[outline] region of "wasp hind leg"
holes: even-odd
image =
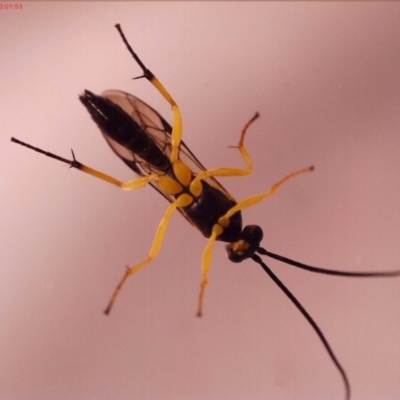
[[[170,159],[171,163],[174,164],[178,161],[179,155],[179,148],[182,138],[182,117],[178,105],[167,90],[154,74],[146,67],[139,57],[134,51],[127,40],[120,25],[116,24],[115,26],[128,50],[134,59],[143,71],[143,75],[137,78],[146,78],[159,92],[167,101],[171,106],[173,117],[171,140],[172,145]],[[200,173],[194,181],[193,187],[199,187],[200,180],[212,176],[240,176],[250,174],[252,171],[252,164],[251,159],[244,146],[244,140],[246,132],[249,126],[260,116],[257,112],[252,119],[245,125],[238,146],[230,146],[238,148],[247,164],[248,168],[244,169],[220,168]]]
[[[182,119],[180,111],[178,106],[172,97],[166,89],[158,79],[144,64],[138,56],[133,50],[126,38],[124,34],[120,25],[116,24],[115,26],[119,33],[128,50],[134,59],[142,69],[143,75],[137,78],[146,78],[159,92],[167,101],[171,106],[173,114],[173,120],[171,138],[172,147],[170,159],[171,163],[175,163],[179,157],[179,148],[182,138]]]
[[[13,142],[21,145],[49,157],[65,163],[71,166],[69,168],[75,168],[90,175],[117,186],[125,190],[135,190],[140,188],[144,186],[148,183],[158,180],[160,176],[156,174],[151,174],[147,176],[140,177],[133,180],[124,182],[116,179],[104,173],[87,166],[77,161],[75,158],[74,152],[71,149],[73,160],[66,159],[55,154],[41,149],[33,146],[29,144],[12,137],[11,140]]]

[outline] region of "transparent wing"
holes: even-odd
[[[153,141],[162,152],[169,158],[171,153],[171,136],[172,128],[154,109],[136,97],[123,91],[115,90],[109,90],[102,93],[102,96],[110,100],[121,107],[132,118]],[[102,132],[106,140],[112,149],[133,171],[142,176],[154,173],[162,175],[166,172],[156,168],[132,152],[110,138],[106,133]],[[206,169],[190,150],[182,140],[180,147],[179,157],[192,171],[196,175],[197,173]],[[209,184],[224,193],[230,199],[234,200],[227,190],[215,179],[212,177],[205,179]],[[170,202],[174,201],[174,198],[160,189],[156,183],[151,185],[157,190]]]

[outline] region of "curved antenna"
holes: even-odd
[[[326,269],[317,267],[310,266],[302,263],[270,252],[263,248],[259,247],[257,250],[258,253],[299,268],[312,272],[325,274],[330,275],[342,276],[349,277],[393,277],[400,276],[400,270],[387,271],[379,272],[352,272]]]
[[[341,376],[345,386],[345,399],[350,400],[350,384],[348,378],[344,369],[339,362],[327,340],[321,330],[313,319],[310,315],[296,298],[289,290],[270,269],[261,259],[258,255],[254,254],[251,258],[263,268],[264,270],[274,282],[285,294],[292,302],[300,312],[306,319],[312,327],[316,333],[323,344],[331,359],[338,370]]]

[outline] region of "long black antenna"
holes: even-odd
[[[257,250],[258,253],[299,268],[312,272],[325,274],[330,275],[342,276],[349,277],[393,277],[400,276],[400,270],[385,271],[373,272],[354,272],[325,269],[323,268],[310,266],[288,258],[270,252],[263,248],[259,247]]]
[[[350,384],[348,378],[344,369],[339,362],[328,342],[321,330],[313,319],[310,315],[296,298],[290,291],[279,279],[262,260],[258,255],[254,254],[251,258],[263,268],[264,270],[274,282],[285,294],[292,302],[300,312],[306,319],[312,327],[320,339],[328,353],[331,359],[337,368],[343,380],[345,387],[345,399],[350,400]]]

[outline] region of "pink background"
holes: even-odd
[[[400,268],[400,3],[389,3],[31,3],[26,2],[21,10],[0,10],[1,143],[0,399],[232,399],[343,399],[343,385],[324,349],[309,325],[260,268],[250,260],[236,266],[228,261],[222,245],[216,245],[205,303],[205,318],[195,318],[202,254],[206,241],[181,216],[174,216],[160,255],[149,267],[128,281],[110,318],[101,313],[126,264],[134,265],[146,257],[157,226],[168,204],[151,187],[129,194],[9,142],[11,135],[68,158],[73,147],[78,160],[121,179],[132,179],[130,171],[113,155],[76,97],[85,87],[97,93],[113,88],[132,92],[170,118],[169,107],[147,81],[130,81],[140,73],[112,25],[120,22],[133,47],[179,102],[184,120],[186,142],[207,167],[244,165],[237,152],[226,147],[237,143],[243,125],[257,109],[261,115],[248,136],[247,146],[254,162],[254,173],[248,178],[228,178],[220,181],[239,199],[261,192],[292,170],[314,164],[316,171],[291,181],[273,198],[244,212],[245,223],[259,223],[265,231],[264,246],[270,250],[313,265],[346,270],[383,270]],[[317,321],[349,375],[355,399],[396,399],[400,398],[400,279],[359,280],[318,276],[267,259],[268,263]]]

